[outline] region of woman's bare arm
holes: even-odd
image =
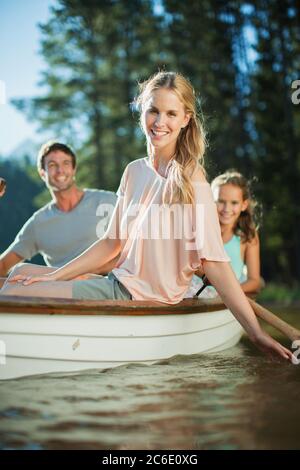
[[[206,275],[219,294],[223,301],[243,327],[253,342],[263,351],[270,355],[292,360],[292,353],[287,349],[262,330],[257,318],[231,268],[230,264],[225,262],[205,261],[203,263],[204,270]]]

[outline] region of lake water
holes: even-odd
[[[238,346],[217,354],[176,357],[151,366],[135,365],[122,366],[114,369],[85,371],[74,375],[52,374],[0,382],[0,449],[104,449],[119,450],[142,449],[149,450],[158,449],[300,449],[300,365],[272,362],[255,349],[245,336]],[[300,309],[290,309],[280,316],[300,328]],[[289,341],[284,341],[285,345],[290,346]]]

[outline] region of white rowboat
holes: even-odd
[[[176,305],[164,305],[152,302],[130,301],[88,301],[19,297],[7,296],[0,299],[0,379],[8,379],[24,376],[54,372],[73,372],[86,369],[109,368],[129,363],[138,363],[149,364],[178,355],[187,355],[220,351],[233,346],[240,340],[243,331],[241,326],[224,304],[212,299],[187,299]]]

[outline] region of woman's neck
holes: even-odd
[[[153,166],[158,173],[165,178],[167,177],[171,162],[172,159],[155,159],[157,160],[153,160]]]
[[[164,176],[166,174],[171,161],[174,157],[175,153],[173,152],[172,154],[165,152],[159,151],[161,152],[155,151],[154,150],[150,157],[152,161],[153,165],[156,170],[157,171]]]
[[[174,156],[176,152],[176,144],[172,143],[173,144],[166,145],[160,148],[153,146],[149,141],[147,144],[148,155],[151,157],[152,161],[156,161],[168,163]]]

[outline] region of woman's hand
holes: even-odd
[[[54,272],[51,272],[51,273],[43,275],[44,276],[28,276],[20,274],[18,275],[13,276],[7,280],[9,281],[7,282],[14,283],[22,283],[24,286],[32,284],[36,282],[48,282],[52,281],[52,282],[57,280]]]
[[[33,276],[19,274],[19,275],[12,276],[12,277],[8,279],[8,282],[15,283],[22,283],[24,286],[32,284],[36,282],[48,282],[53,281],[51,282],[58,280],[56,274],[55,276],[55,272],[50,272],[52,273],[41,275],[43,276],[31,275]],[[86,280],[96,278],[100,278],[103,276],[89,273],[81,275],[80,275],[73,278],[73,280]]]
[[[255,345],[263,352],[271,358],[274,359],[279,359],[279,358],[291,361],[292,363],[292,356],[293,356],[292,352],[287,349],[265,332],[263,330],[256,336],[250,338]]]

